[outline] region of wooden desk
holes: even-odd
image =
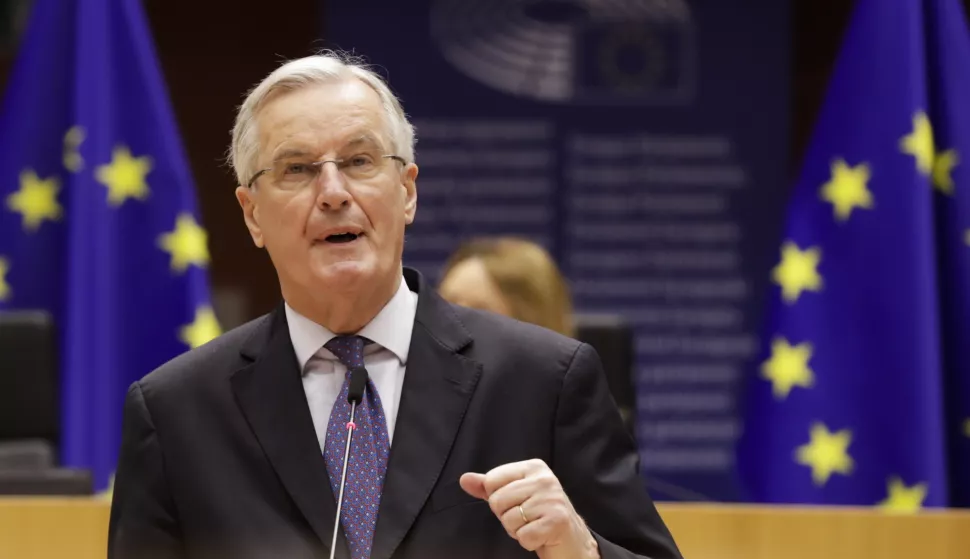
[[[870,509],[847,509],[791,507],[733,506],[697,504],[662,504],[658,507],[686,559],[967,559],[970,555],[970,511],[925,512],[917,515],[890,515]]]
[[[658,507],[687,559],[924,559],[965,559],[970,556],[970,512],[945,511],[903,516],[888,515],[868,509],[841,509],[789,507],[729,506],[710,504],[662,504]],[[108,502],[92,499],[0,499],[0,559],[104,559],[109,507]]]
[[[0,559],[106,559],[106,539],[110,505],[107,501],[89,498],[0,498]]]

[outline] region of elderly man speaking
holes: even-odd
[[[418,272],[401,265],[405,231],[418,210],[413,130],[398,101],[379,76],[348,56],[329,53],[286,62],[252,90],[240,108],[232,137],[231,159],[239,181],[236,196],[253,243],[267,251],[279,278],[281,301],[276,309],[168,362],[129,387],[110,522],[108,556],[114,559],[177,558],[312,558],[323,557],[443,559],[539,557],[543,559],[627,558],[680,558],[677,548],[641,482],[636,448],[610,396],[597,354],[587,345],[533,325],[444,302]]]

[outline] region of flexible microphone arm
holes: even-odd
[[[334,559],[339,530],[344,492],[352,438],[356,426],[354,422],[355,413],[357,406],[362,400],[368,378],[368,373],[363,367],[351,368],[348,392],[348,401],[351,405],[350,419],[347,425],[348,433],[340,485],[330,556],[330,559]]]

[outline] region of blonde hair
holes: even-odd
[[[461,246],[448,260],[441,274],[442,281],[454,267],[467,260],[476,259],[482,263],[488,275],[495,283],[508,307],[513,318],[541,326],[571,337],[574,335],[572,302],[567,282],[548,252],[538,244],[515,237],[475,239]]]
[[[261,106],[276,92],[293,90],[312,85],[330,83],[351,79],[358,79],[377,93],[383,107],[392,149],[409,163],[414,161],[415,131],[397,98],[379,75],[368,68],[359,57],[333,51],[326,51],[320,54],[297,59],[286,63],[275,70],[250,91],[239,109],[233,130],[229,158],[240,184],[246,184],[255,170],[259,147],[256,117]]]

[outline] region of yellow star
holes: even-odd
[[[149,188],[145,180],[146,175],[151,171],[152,161],[148,156],[133,158],[126,147],[118,147],[113,150],[112,160],[110,164],[97,166],[96,174],[97,180],[105,185],[108,189],[108,203],[114,206],[120,205],[128,198],[134,198],[138,200],[144,200],[149,195]]]
[[[959,162],[959,156],[955,149],[950,149],[946,151],[938,154],[933,164],[932,174],[934,186],[945,195],[952,195],[954,186],[952,175],[952,170]]]
[[[204,229],[199,226],[190,214],[182,213],[177,218],[174,230],[160,236],[158,241],[160,248],[171,254],[171,268],[177,272],[184,272],[191,263],[204,268],[209,261],[209,252],[207,246],[207,234]]]
[[[761,369],[762,377],[772,382],[774,396],[780,400],[786,398],[794,386],[808,388],[812,386],[814,380],[813,371],[807,366],[812,354],[812,347],[810,343],[804,342],[795,346],[791,346],[786,339],[778,337],[772,343],[772,354],[769,360],[764,362]]]
[[[836,218],[841,221],[847,220],[854,207],[871,209],[873,204],[872,194],[867,188],[867,183],[870,178],[870,171],[867,164],[862,164],[850,168],[843,159],[837,159],[831,166],[832,178],[823,185],[821,195],[823,199],[833,204]]]
[[[0,256],[0,301],[6,301],[10,298],[12,291],[6,280],[6,275],[10,268],[9,261]]]
[[[924,174],[929,175],[932,170],[933,162],[935,155],[935,149],[932,128],[929,120],[925,113],[920,111],[912,118],[913,129],[911,133],[903,137],[900,142],[900,147],[902,151],[915,157],[918,169]]]
[[[57,178],[40,179],[34,171],[28,169],[20,173],[20,189],[7,197],[7,205],[10,210],[22,214],[24,230],[35,232],[43,220],[56,221],[62,216],[62,209],[57,199],[57,195],[60,188]]]
[[[970,437],[970,418],[968,418],[964,423],[964,434],[968,437]],[[1,277],[3,275],[1,274],[0,274]]]
[[[844,475],[850,474],[854,466],[852,458],[847,454],[847,448],[851,442],[851,434],[849,430],[843,430],[832,434],[823,423],[814,423],[811,429],[810,436],[810,442],[796,449],[796,460],[799,464],[811,467],[813,482],[817,485],[825,485],[832,473],[840,473]]]
[[[221,328],[210,306],[204,306],[196,309],[195,316],[192,323],[184,326],[180,329],[179,338],[191,348],[196,348],[221,335]]]
[[[773,280],[782,287],[783,298],[789,303],[795,303],[803,290],[820,291],[822,284],[822,279],[817,270],[821,255],[820,247],[812,247],[802,252],[793,241],[787,241],[782,245],[781,261],[772,271]]]
[[[907,487],[900,478],[894,477],[889,481],[887,498],[876,505],[885,512],[898,513],[914,513],[920,510],[927,494],[927,483],[919,483],[911,487]]]

